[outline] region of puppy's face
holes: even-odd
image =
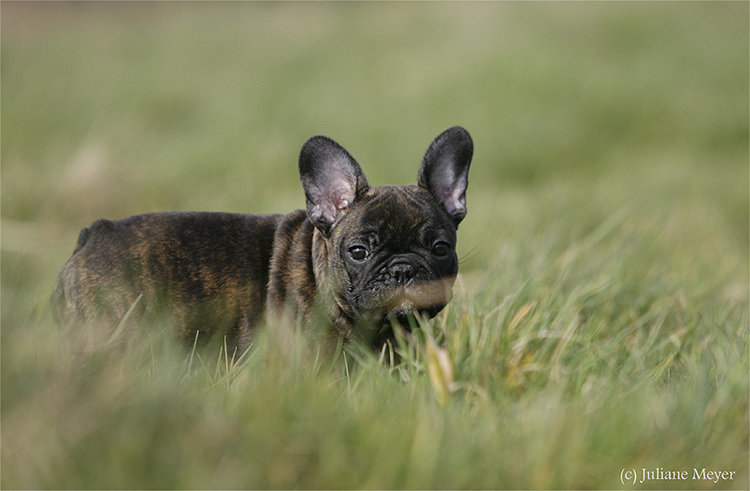
[[[451,290],[458,268],[456,252],[456,226],[446,212],[427,190],[414,186],[384,186],[369,190],[357,199],[333,230],[328,242],[327,273],[337,303],[346,314],[366,325],[376,328],[390,323],[394,319],[405,325],[409,313],[418,312],[425,318],[434,317],[451,298]]]
[[[463,128],[453,127],[440,134],[430,145],[423,157],[416,185],[370,187],[359,165],[344,148],[326,137],[312,137],[302,148],[299,164],[301,181],[305,191],[308,217],[318,230],[314,240],[313,265],[319,288],[335,301],[339,309],[353,324],[376,328],[390,324],[394,319],[404,326],[409,313],[416,312],[430,318],[442,309],[451,297],[451,288],[457,274],[456,229],[466,213],[465,193],[468,185],[468,171],[473,152],[472,138]]]

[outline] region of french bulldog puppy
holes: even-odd
[[[454,126],[440,134],[426,149],[415,185],[370,187],[358,163],[343,147],[327,137],[313,136],[303,145],[299,159],[299,172],[308,207],[283,215],[259,215],[199,212],[175,212],[143,214],[115,221],[100,219],[81,231],[76,248],[60,272],[53,297],[56,315],[61,322],[99,322],[114,329],[127,317],[129,323],[151,312],[167,313],[185,344],[220,336],[230,352],[242,352],[250,345],[255,328],[265,316],[270,330],[289,319],[304,326],[321,317],[331,337],[363,340],[378,349],[392,334],[393,321],[408,327],[408,315],[413,312],[430,319],[448,303],[457,272],[456,230],[466,213],[466,191],[474,144],[467,130]]]

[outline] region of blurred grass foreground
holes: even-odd
[[[748,2],[603,3],[42,3],[2,2],[2,16],[2,400],[2,489],[242,488],[467,488],[748,489]],[[476,147],[468,194],[469,214],[459,230],[461,273],[452,304],[411,342],[404,342],[396,364],[351,346],[334,361],[314,359],[303,351],[282,358],[263,334],[242,364],[177,350],[156,326],[142,326],[150,335],[122,350],[90,344],[82,331],[58,329],[51,320],[47,303],[59,268],[72,251],[79,230],[94,220],[162,210],[287,212],[305,205],[295,166],[300,145],[311,135],[326,133],[357,157],[372,184],[415,182],[420,157],[435,134],[456,123],[472,132]],[[733,476],[714,480],[708,470]]]

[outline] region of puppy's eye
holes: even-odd
[[[432,252],[436,257],[443,257],[447,256],[450,251],[450,245],[445,242],[438,242],[433,245]]]
[[[368,250],[363,246],[352,246],[349,250],[349,254],[351,258],[357,261],[361,261],[365,260],[368,256]]]

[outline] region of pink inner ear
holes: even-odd
[[[331,201],[337,210],[346,210],[349,206],[349,199],[348,194],[341,193]]]
[[[446,210],[451,215],[461,214],[465,212],[465,207],[461,204],[459,200],[455,198],[451,198],[444,202]]]
[[[348,180],[340,178],[329,184],[328,191],[326,198],[329,204],[337,210],[343,210],[348,208],[354,196],[354,187]]]
[[[460,189],[443,188],[438,191],[438,198],[441,202],[448,213],[452,216],[456,216],[458,215],[463,216],[466,212],[466,208],[464,203],[462,203]]]
[[[325,199],[319,201],[312,209],[311,216],[317,219],[322,219],[329,223],[333,223],[336,219],[339,211],[346,210],[350,205],[351,193],[346,189],[336,189],[325,195]]]
[[[331,206],[327,204],[322,204],[318,205],[315,205],[309,210],[310,218],[314,221],[322,220],[328,223],[334,223],[336,216],[336,210]]]

